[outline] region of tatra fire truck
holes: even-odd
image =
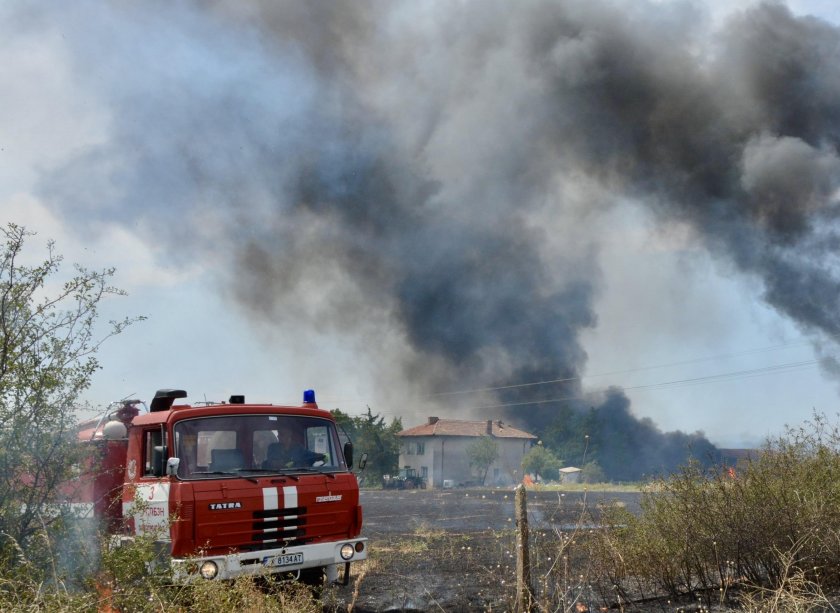
[[[227,403],[174,404],[187,396],[185,390],[158,390],[147,412],[141,400],[121,401],[101,418],[81,424],[79,440],[94,447],[89,471],[80,476],[80,496],[118,541],[144,535],[152,537],[167,557],[176,581],[232,579],[247,574],[323,572],[328,581],[337,581],[339,566],[344,565],[344,582],[349,578],[350,563],[367,558],[367,539],[360,537],[362,521],[358,482],[352,470],[352,443],[346,442],[342,448],[333,416],[316,405],[314,391],[306,390],[301,407],[245,403],[244,396],[232,396]]]

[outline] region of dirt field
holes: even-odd
[[[369,539],[370,558],[367,563],[356,565],[350,586],[339,588],[335,594],[339,604],[356,612],[409,611],[511,611],[515,590],[515,565],[514,494],[512,490],[489,489],[485,490],[451,490],[363,491],[361,497],[365,516],[364,533]],[[593,517],[583,510],[595,511],[599,501],[615,500],[633,510],[638,509],[638,493],[567,493],[530,491],[528,497],[530,529],[534,535],[556,540],[558,532],[593,523]],[[571,580],[570,588],[594,601],[594,595],[586,595],[587,585],[575,586]]]

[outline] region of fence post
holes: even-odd
[[[518,613],[526,613],[532,610],[533,601],[532,597],[529,546],[529,533],[527,511],[527,492],[525,486],[521,484],[516,487],[515,496],[516,544],[517,548],[516,559],[516,607]]]

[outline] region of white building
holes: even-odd
[[[485,485],[512,485],[520,482],[523,476],[521,465],[522,459],[538,437],[498,421],[470,421],[443,419],[429,417],[427,423],[400,432],[397,436],[401,438],[400,467],[414,468],[420,476],[426,479],[427,487],[443,488],[445,480],[447,486],[481,485],[480,476],[470,465],[466,449],[481,436],[492,436],[497,443],[498,459],[488,468]]]
[[[575,467],[567,467],[559,469],[559,479],[561,483],[579,483],[581,475],[582,469]]]

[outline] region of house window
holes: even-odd
[[[421,474],[420,476],[425,479],[428,478],[428,467],[424,466],[422,466],[421,469]]]
[[[406,446],[406,454],[409,455],[414,455],[414,451],[415,447],[413,443],[408,443]]]
[[[417,445],[417,455],[424,455],[425,453],[425,443],[423,442],[418,442]]]

